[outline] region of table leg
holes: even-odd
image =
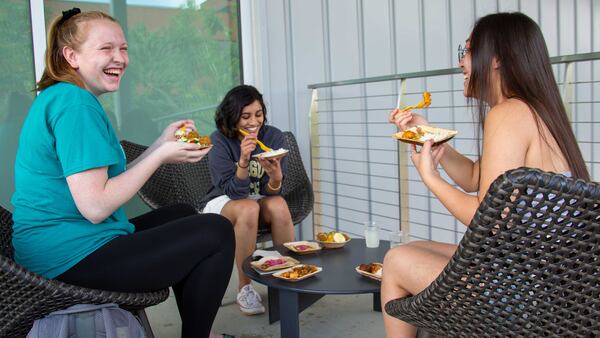
[[[268,287],[268,296],[269,318],[269,324],[272,324],[280,319],[280,310],[279,306],[280,302],[279,297],[280,297],[279,290],[275,288]],[[298,313],[300,313],[313,304],[318,300],[324,296],[323,294],[313,294],[297,293],[298,297]]]
[[[281,337],[292,338],[299,338],[299,296],[297,292],[283,290],[279,290],[279,306]]]
[[[375,293],[373,293],[373,311],[381,312],[382,311],[381,304],[381,296],[379,292]]]

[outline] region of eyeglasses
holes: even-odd
[[[460,63],[463,59],[465,57],[466,53],[470,52],[470,48],[464,47],[463,49],[462,45],[459,44],[458,49],[458,62]]]

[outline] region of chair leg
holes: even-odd
[[[138,309],[136,314],[140,321],[145,332],[147,338],[155,338],[150,324],[147,316],[145,312],[145,309],[140,309],[139,311]]]

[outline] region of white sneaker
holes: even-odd
[[[247,315],[251,315],[260,314],[265,312],[265,307],[261,304],[262,300],[260,296],[257,291],[253,288],[251,284],[247,284],[241,289],[237,295],[236,299],[242,313]]]

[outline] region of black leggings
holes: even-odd
[[[235,247],[235,239],[232,225],[226,218],[215,214],[197,214],[192,207],[185,205],[176,205],[155,210],[130,220],[136,227],[134,234],[117,237],[85,258],[73,267],[55,279],[68,283],[91,288],[125,292],[140,292],[153,291],[172,286],[182,320],[182,337],[208,337],[213,322],[228,284],[232,269]]]

